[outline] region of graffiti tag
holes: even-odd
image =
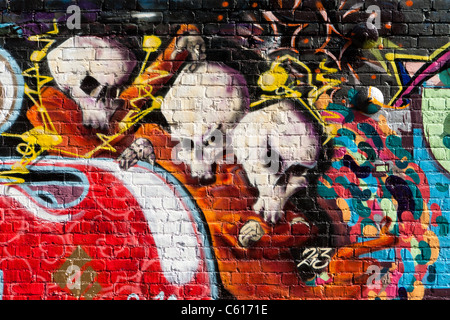
[[[297,265],[297,267],[304,265],[311,267],[312,269],[319,270],[325,268],[330,263],[331,257],[329,254],[332,248],[307,248],[303,250],[301,255],[302,259]]]
[[[67,25],[68,29],[72,30],[75,29],[81,29],[81,10],[79,6],[75,5],[72,5],[67,8],[67,13],[70,14],[71,12],[71,16],[68,17],[67,21]]]

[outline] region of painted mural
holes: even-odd
[[[0,90],[0,299],[126,299],[145,300],[208,299],[381,299],[396,300],[449,299],[450,195],[450,46],[447,1],[315,0],[156,1],[76,1],[60,0],[26,3],[12,0],[1,8]]]

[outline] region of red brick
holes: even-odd
[[[184,288],[184,293],[190,296],[191,297],[200,297],[205,296],[206,292],[210,289],[209,288],[203,285],[193,284],[191,285],[186,285]],[[168,298],[167,296],[166,299]]]
[[[237,272],[245,272],[256,273],[261,272],[261,262],[258,260],[255,260],[251,261],[237,261]]]
[[[45,288],[45,284],[43,283],[22,283],[20,284],[15,284],[11,285],[11,289],[13,294],[22,295],[38,295],[40,298],[40,295],[44,293]]]
[[[297,285],[299,282],[300,281],[298,275],[295,273],[284,273],[281,275],[281,279],[280,283],[282,284],[289,285]]]
[[[139,258],[143,258],[147,256],[147,252],[146,248],[142,247],[132,247],[130,250],[130,255],[131,257],[136,259]]]
[[[230,210],[230,199],[228,198],[214,198],[213,204],[212,208],[215,210]]]
[[[224,261],[222,259],[219,263],[219,270],[220,268],[221,272],[225,272],[229,271],[234,272],[237,270],[237,265],[238,265],[237,261]]]
[[[5,275],[5,280],[9,283],[23,283],[21,282],[30,283],[32,280],[32,276],[33,276],[30,270],[8,270],[6,277]]]
[[[13,223],[10,221],[5,221],[1,223],[0,224],[0,232],[12,232],[13,230]]]
[[[137,270],[139,265],[139,261],[132,259],[114,259],[116,260],[112,260],[106,261],[106,269],[107,271],[126,270]]]
[[[248,273],[238,272],[236,273],[232,273],[231,276],[231,282],[234,284],[240,284],[251,283],[250,281],[249,283],[249,278],[250,278]],[[253,275],[252,276],[253,278]]]
[[[133,257],[131,255],[130,248],[128,247],[122,246],[124,247],[114,247],[114,257],[117,258],[121,259],[125,258],[129,258]]]
[[[261,263],[262,269],[261,271],[266,272],[296,272],[295,262],[291,261],[263,261],[265,262]]]
[[[277,285],[281,285],[285,284],[281,281],[282,275],[282,273],[259,273],[255,274],[250,274],[249,278],[248,283],[253,284],[262,284],[273,285],[271,284]]]
[[[275,299],[288,299],[290,290],[289,291],[289,286],[284,286],[280,284],[275,284],[277,285],[256,285],[256,293],[258,297]]]
[[[32,255],[32,248],[31,246],[19,245],[20,246],[15,246],[14,249],[15,255],[22,258],[31,257]]]

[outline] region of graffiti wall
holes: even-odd
[[[0,299],[66,300],[117,299],[152,300],[209,299],[368,299],[411,300],[450,299],[450,225],[450,2],[446,0],[233,0],[221,1],[147,0],[125,1],[61,0],[27,1],[1,1],[0,52]]]

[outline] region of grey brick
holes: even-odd
[[[435,25],[434,23],[434,34],[437,35],[446,35],[447,37],[447,39],[450,35],[450,25],[448,24],[441,24],[436,23]]]
[[[424,14],[425,13],[420,10],[413,10],[411,11],[403,11],[401,15],[393,15],[393,22],[418,23],[425,22],[425,18]]]
[[[450,0],[434,0],[433,7],[434,9],[439,10],[450,10]]]
[[[406,9],[406,10],[415,9],[421,10],[426,9],[431,9],[433,5],[433,0],[414,0],[408,1],[404,0],[406,1],[400,1],[399,4],[401,10]],[[443,0],[445,1],[447,0]]]
[[[444,45],[449,42],[449,38],[447,37],[420,37],[417,39],[418,43],[418,47],[420,48],[424,48],[433,49],[438,48]]]
[[[411,35],[418,35],[416,36],[425,35],[432,35],[434,27],[432,23],[421,23],[419,24],[413,23],[409,24],[408,25],[408,34]]]

